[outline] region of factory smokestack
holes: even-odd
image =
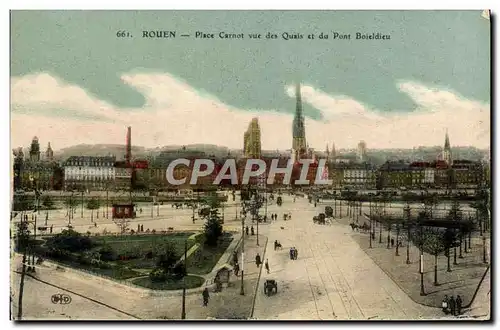
[[[125,158],[127,166],[129,167],[131,164],[131,128],[130,125],[127,129],[126,146],[126,154]]]

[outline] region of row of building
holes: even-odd
[[[88,156],[73,156],[61,163],[54,161],[50,142],[42,159],[38,137],[33,139],[29,152],[29,156],[25,157],[21,149],[14,150],[14,189],[69,190],[129,190],[130,188],[138,190],[162,190],[218,188],[213,186],[215,175],[227,158],[236,158],[229,154],[218,158],[200,151],[189,151],[184,148],[174,151],[164,151],[153,159],[143,160],[133,160],[131,152],[131,128],[128,127],[124,160],[119,161],[113,156],[94,157]],[[394,188],[399,189],[441,188],[446,189],[475,188],[479,186],[490,185],[490,164],[465,160],[453,160],[448,133],[446,132],[444,147],[439,159],[433,162],[387,162],[378,167],[367,162],[367,150],[366,143],[362,141],[358,144],[357,156],[355,160],[345,159],[336,154],[334,143],[330,152],[327,145],[326,153],[315,153],[306,142],[305,123],[302,111],[300,84],[296,85],[296,106],[292,129],[293,133],[292,148],[288,154],[278,156],[278,167],[285,167],[290,159],[294,165],[292,181],[300,176],[300,167],[297,162],[302,159],[311,159],[314,163],[309,170],[307,178],[313,185],[316,176],[318,159],[325,158],[327,167],[319,177],[331,179],[334,188],[348,187],[353,188],[376,189]],[[264,159],[269,169],[273,157],[264,157],[261,148],[261,134],[258,118],[253,118],[243,136],[243,157],[237,158],[238,182],[242,181],[246,159],[253,158]],[[217,165],[212,175],[199,179],[195,188],[189,184],[194,160],[211,158]],[[175,167],[173,175],[175,179],[187,178],[185,186],[172,186],[167,179],[167,168],[172,160],[183,158],[191,160],[191,167],[179,165]],[[276,175],[273,186],[283,187],[283,175]],[[230,185],[230,181],[222,181],[222,185]]]
[[[216,169],[211,176],[198,179],[197,187],[207,187],[213,183],[217,171],[226,160],[196,153],[174,152],[169,157],[164,155],[163,161],[155,161],[142,168],[136,168],[132,176],[130,169],[118,166],[115,157],[72,156],[62,163],[46,160],[35,162],[28,160],[22,163],[19,158],[14,165],[14,188],[29,190],[36,187],[43,190],[128,190],[133,183],[134,189],[145,190],[157,190],[186,189],[190,188],[191,168],[196,158],[211,158],[216,164]],[[332,182],[332,186],[337,188],[346,187],[372,189],[397,188],[474,188],[480,185],[490,185],[489,164],[465,160],[454,160],[450,166],[443,160],[432,162],[387,162],[377,167],[368,163],[342,162],[335,162],[335,159],[327,159],[326,175]],[[180,165],[175,167],[173,175],[175,179],[187,178],[185,186],[171,186],[167,180],[167,168],[170,162],[178,158],[186,158],[191,160],[191,167]],[[240,183],[243,176],[246,158],[237,159],[238,178]],[[312,165],[307,177],[313,183],[316,176],[316,168]],[[289,157],[281,156],[278,161],[278,167],[286,167]],[[276,175],[274,186],[282,186],[283,175]],[[269,167],[273,158],[262,157]],[[230,185],[229,181],[223,181],[221,185]]]

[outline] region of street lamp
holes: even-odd
[[[244,251],[245,235],[244,228],[245,220],[244,222],[245,219],[242,215],[241,220],[242,229],[241,227],[242,242],[241,259],[241,267],[240,265],[241,273],[241,278],[240,295],[244,295],[245,294],[244,289]]]
[[[420,268],[419,266],[420,274],[420,296],[425,296],[426,294],[424,288],[424,263],[423,244],[423,227],[421,223],[420,226],[420,243],[419,241],[420,249]]]

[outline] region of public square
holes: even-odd
[[[335,219],[328,225],[313,224],[312,217],[323,211],[324,205],[316,205],[308,202],[307,198],[284,195],[281,208],[271,201],[267,208],[268,214],[278,214],[278,220],[261,223],[258,227],[261,246],[256,246],[256,236],[246,236],[245,272],[252,282],[247,289],[246,296],[256,294],[252,313],[247,316],[255,319],[298,320],[396,320],[433,319],[442,317],[442,310],[417,304],[376,265],[354,240],[351,228],[345,224],[347,219]],[[161,292],[153,297],[149,291],[72,270],[61,272],[50,266],[41,266],[37,275],[39,279],[71,291],[84,297],[67,306],[56,316],[60,318],[82,319],[178,318],[180,314],[180,296],[173,292]],[[151,219],[151,210],[144,206],[142,214],[131,222],[132,230],[139,222],[145,229],[166,230],[169,226],[177,230],[202,230],[203,220],[198,220],[193,225],[191,209],[174,209],[170,204],[166,204],[156,208]],[[48,302],[54,290],[49,290],[47,284],[28,278],[25,294],[25,310],[37,310],[44,315],[30,313],[31,318],[42,318],[54,316],[54,310],[47,310],[47,303],[41,303],[42,297]],[[97,232],[118,232],[118,227],[108,219],[94,217],[98,227],[90,224],[90,210],[84,210],[84,219],[77,211],[72,222],[75,230]],[[241,227],[239,200],[238,195],[235,202],[229,201],[224,208],[225,230],[239,235]],[[187,299],[189,313],[187,318],[199,318],[216,317],[217,312],[201,308],[199,293],[190,293]],[[239,297],[239,278],[232,276],[233,288],[222,294],[214,295],[214,302],[218,299],[222,306],[229,299],[235,299],[236,304],[252,304],[252,299]],[[56,233],[68,224],[63,210],[51,212],[48,222]],[[277,295],[265,296],[264,283],[267,278],[277,280],[278,290]],[[259,269],[255,264],[254,259],[257,252],[261,253],[262,261],[268,260],[270,269],[269,275],[263,266]],[[289,251],[294,246],[298,252],[298,260],[290,260]],[[274,250],[275,239],[283,245],[281,250]],[[258,226],[247,217],[245,226]],[[291,213],[291,219],[283,221],[283,213]],[[14,275],[13,290],[15,294],[18,280]],[[17,256],[13,262],[21,262]],[[482,306],[475,310],[485,310]],[[344,217],[348,214],[344,208]],[[167,298],[175,296],[179,299]]]

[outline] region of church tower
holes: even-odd
[[[47,149],[45,153],[45,157],[47,161],[53,161],[53,156],[54,154],[50,144],[50,143],[49,141]]]
[[[39,142],[37,137],[35,136],[32,140],[32,142],[29,151],[29,157],[30,161],[35,162],[41,161],[40,160],[40,147]]]
[[[445,141],[443,153],[443,159],[448,165],[452,165],[452,156],[450,143],[448,134],[448,130],[446,130]]]
[[[306,157],[307,153],[307,146],[305,134],[305,129],[304,118],[302,114],[302,106],[301,95],[300,84],[296,84],[296,107],[295,116],[293,122],[293,138],[292,147],[294,155],[296,160]]]

